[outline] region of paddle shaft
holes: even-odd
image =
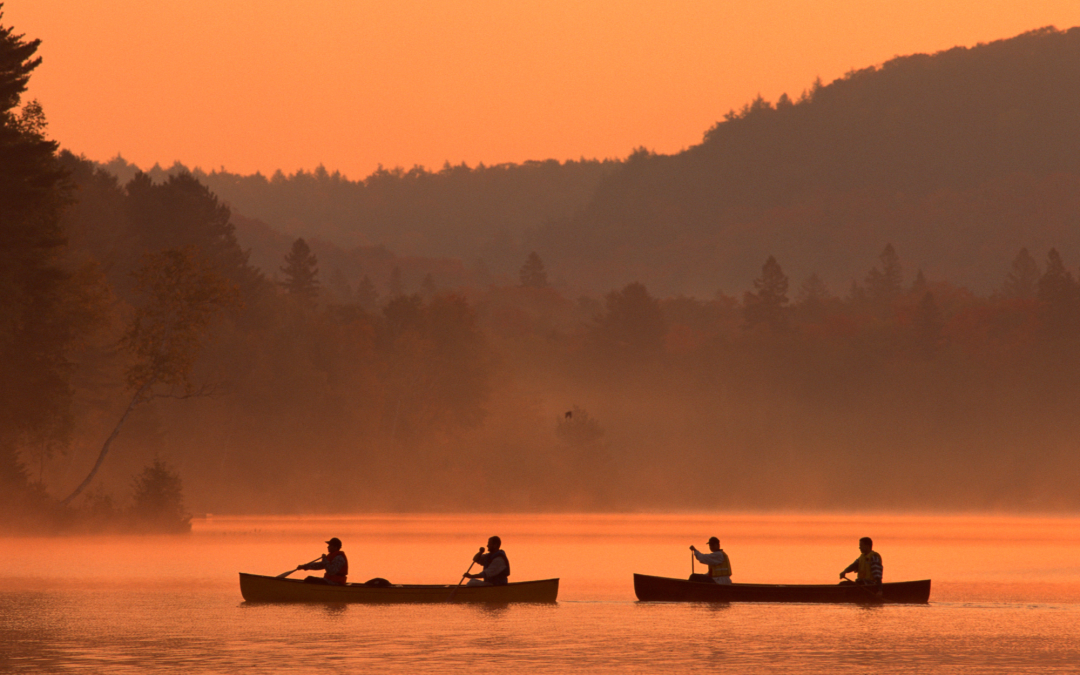
[[[292,570],[278,575],[276,578],[284,578],[288,576],[294,572],[299,570],[302,567],[297,567]],[[321,560],[322,555],[306,564],[312,564]]]
[[[476,563],[474,559],[467,570],[462,576],[458,583],[451,592],[447,599],[448,602],[453,599],[454,596],[466,577],[471,571],[471,570]],[[483,553],[484,549],[482,546],[480,549],[480,553]]]

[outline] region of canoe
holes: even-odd
[[[403,585],[394,584],[383,588],[354,584],[339,586],[306,583],[301,580],[240,573],[240,591],[247,602],[317,602],[340,603],[435,603],[456,602],[507,603],[555,603],[557,596],[559,579],[553,579],[510,583],[501,586]]]
[[[890,603],[928,603],[931,581],[927,580],[887,583],[882,584],[882,594],[880,598],[865,587],[853,584],[795,585],[733,583],[728,585],[634,574],[634,587],[638,600],[645,601],[699,602],[759,602],[782,603],[854,603],[867,604]]]

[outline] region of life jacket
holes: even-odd
[[[324,579],[333,582],[344,585],[348,574],[348,561],[343,551],[339,550],[322,556],[324,565],[329,563],[339,556],[343,559],[344,563],[339,574],[333,575],[328,572],[324,572]]]
[[[732,576],[732,572],[730,559],[725,553],[724,558],[724,562],[718,565],[709,565],[710,576],[715,577],[728,577]],[[723,552],[721,548],[717,552]]]
[[[883,566],[880,555],[872,550],[866,553],[861,554],[857,561],[858,565],[857,574],[857,579],[867,581],[880,581],[880,577],[874,577],[873,570],[875,563],[880,572]]]
[[[489,566],[496,558],[502,558],[506,564],[506,569],[501,573],[495,576],[484,576],[485,581],[493,585],[504,585],[508,583],[508,577],[510,574],[510,566],[508,558],[505,552],[501,549],[488,554],[485,567]]]

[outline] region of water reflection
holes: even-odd
[[[474,672],[477,667],[538,672],[679,672],[707,668],[762,672],[910,671],[1029,672],[1070,671],[1080,659],[1080,570],[1068,562],[1080,559],[1080,520],[1056,519],[800,516],[792,522],[781,516],[501,516],[475,526],[476,516],[401,516],[318,519],[216,519],[186,538],[94,538],[7,540],[0,549],[0,671],[131,672],[186,670],[198,672],[309,672],[314,669],[395,672]],[[426,605],[252,604],[240,601],[236,572],[276,573],[298,560],[309,560],[330,531],[345,540],[358,579],[389,575],[401,583],[457,583],[477,540],[498,529],[513,560],[515,579],[562,577],[557,605],[430,604]],[[725,546],[741,564],[735,575],[743,582],[829,583],[849,560],[853,540],[869,531],[885,559],[887,579],[935,577],[929,606],[637,603],[632,592],[632,572],[686,577],[685,543],[723,522]],[[23,575],[23,551],[63,550],[64,567],[38,565]],[[256,522],[261,533],[232,537],[220,533],[253,529]]]

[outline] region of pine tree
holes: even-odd
[[[379,294],[374,284],[368,275],[364,275],[358,284],[356,290],[356,301],[361,307],[367,311],[374,311],[378,305],[379,299]]]
[[[873,302],[881,304],[889,303],[900,294],[903,284],[902,268],[895,250],[891,244],[887,244],[879,257],[881,267],[880,271],[877,267],[872,268],[868,274],[865,281],[866,288],[870,298]]]
[[[1074,334],[1080,324],[1080,288],[1071,273],[1067,271],[1058,252],[1053,247],[1048,253],[1045,273],[1039,279],[1037,286],[1037,296],[1041,306],[1040,314],[1045,327],[1051,334],[1062,337]]]
[[[788,328],[788,324],[785,305],[789,302],[787,295],[789,281],[774,256],[769,256],[762,268],[762,276],[753,282],[756,292],[745,292],[743,314],[746,328],[751,328],[763,324],[775,331],[783,331]]]
[[[1026,248],[1022,248],[1012,262],[1011,271],[1004,282],[1002,292],[1005,297],[1026,299],[1036,297],[1040,275],[1038,264]]]
[[[548,284],[547,275],[542,261],[539,255],[533,250],[529,255],[520,270],[519,275],[521,286],[528,288],[545,288]]]
[[[313,302],[318,296],[319,291],[317,259],[303,238],[298,238],[293,244],[289,252],[285,257],[285,265],[280,269],[285,275],[284,286],[290,294]]]

